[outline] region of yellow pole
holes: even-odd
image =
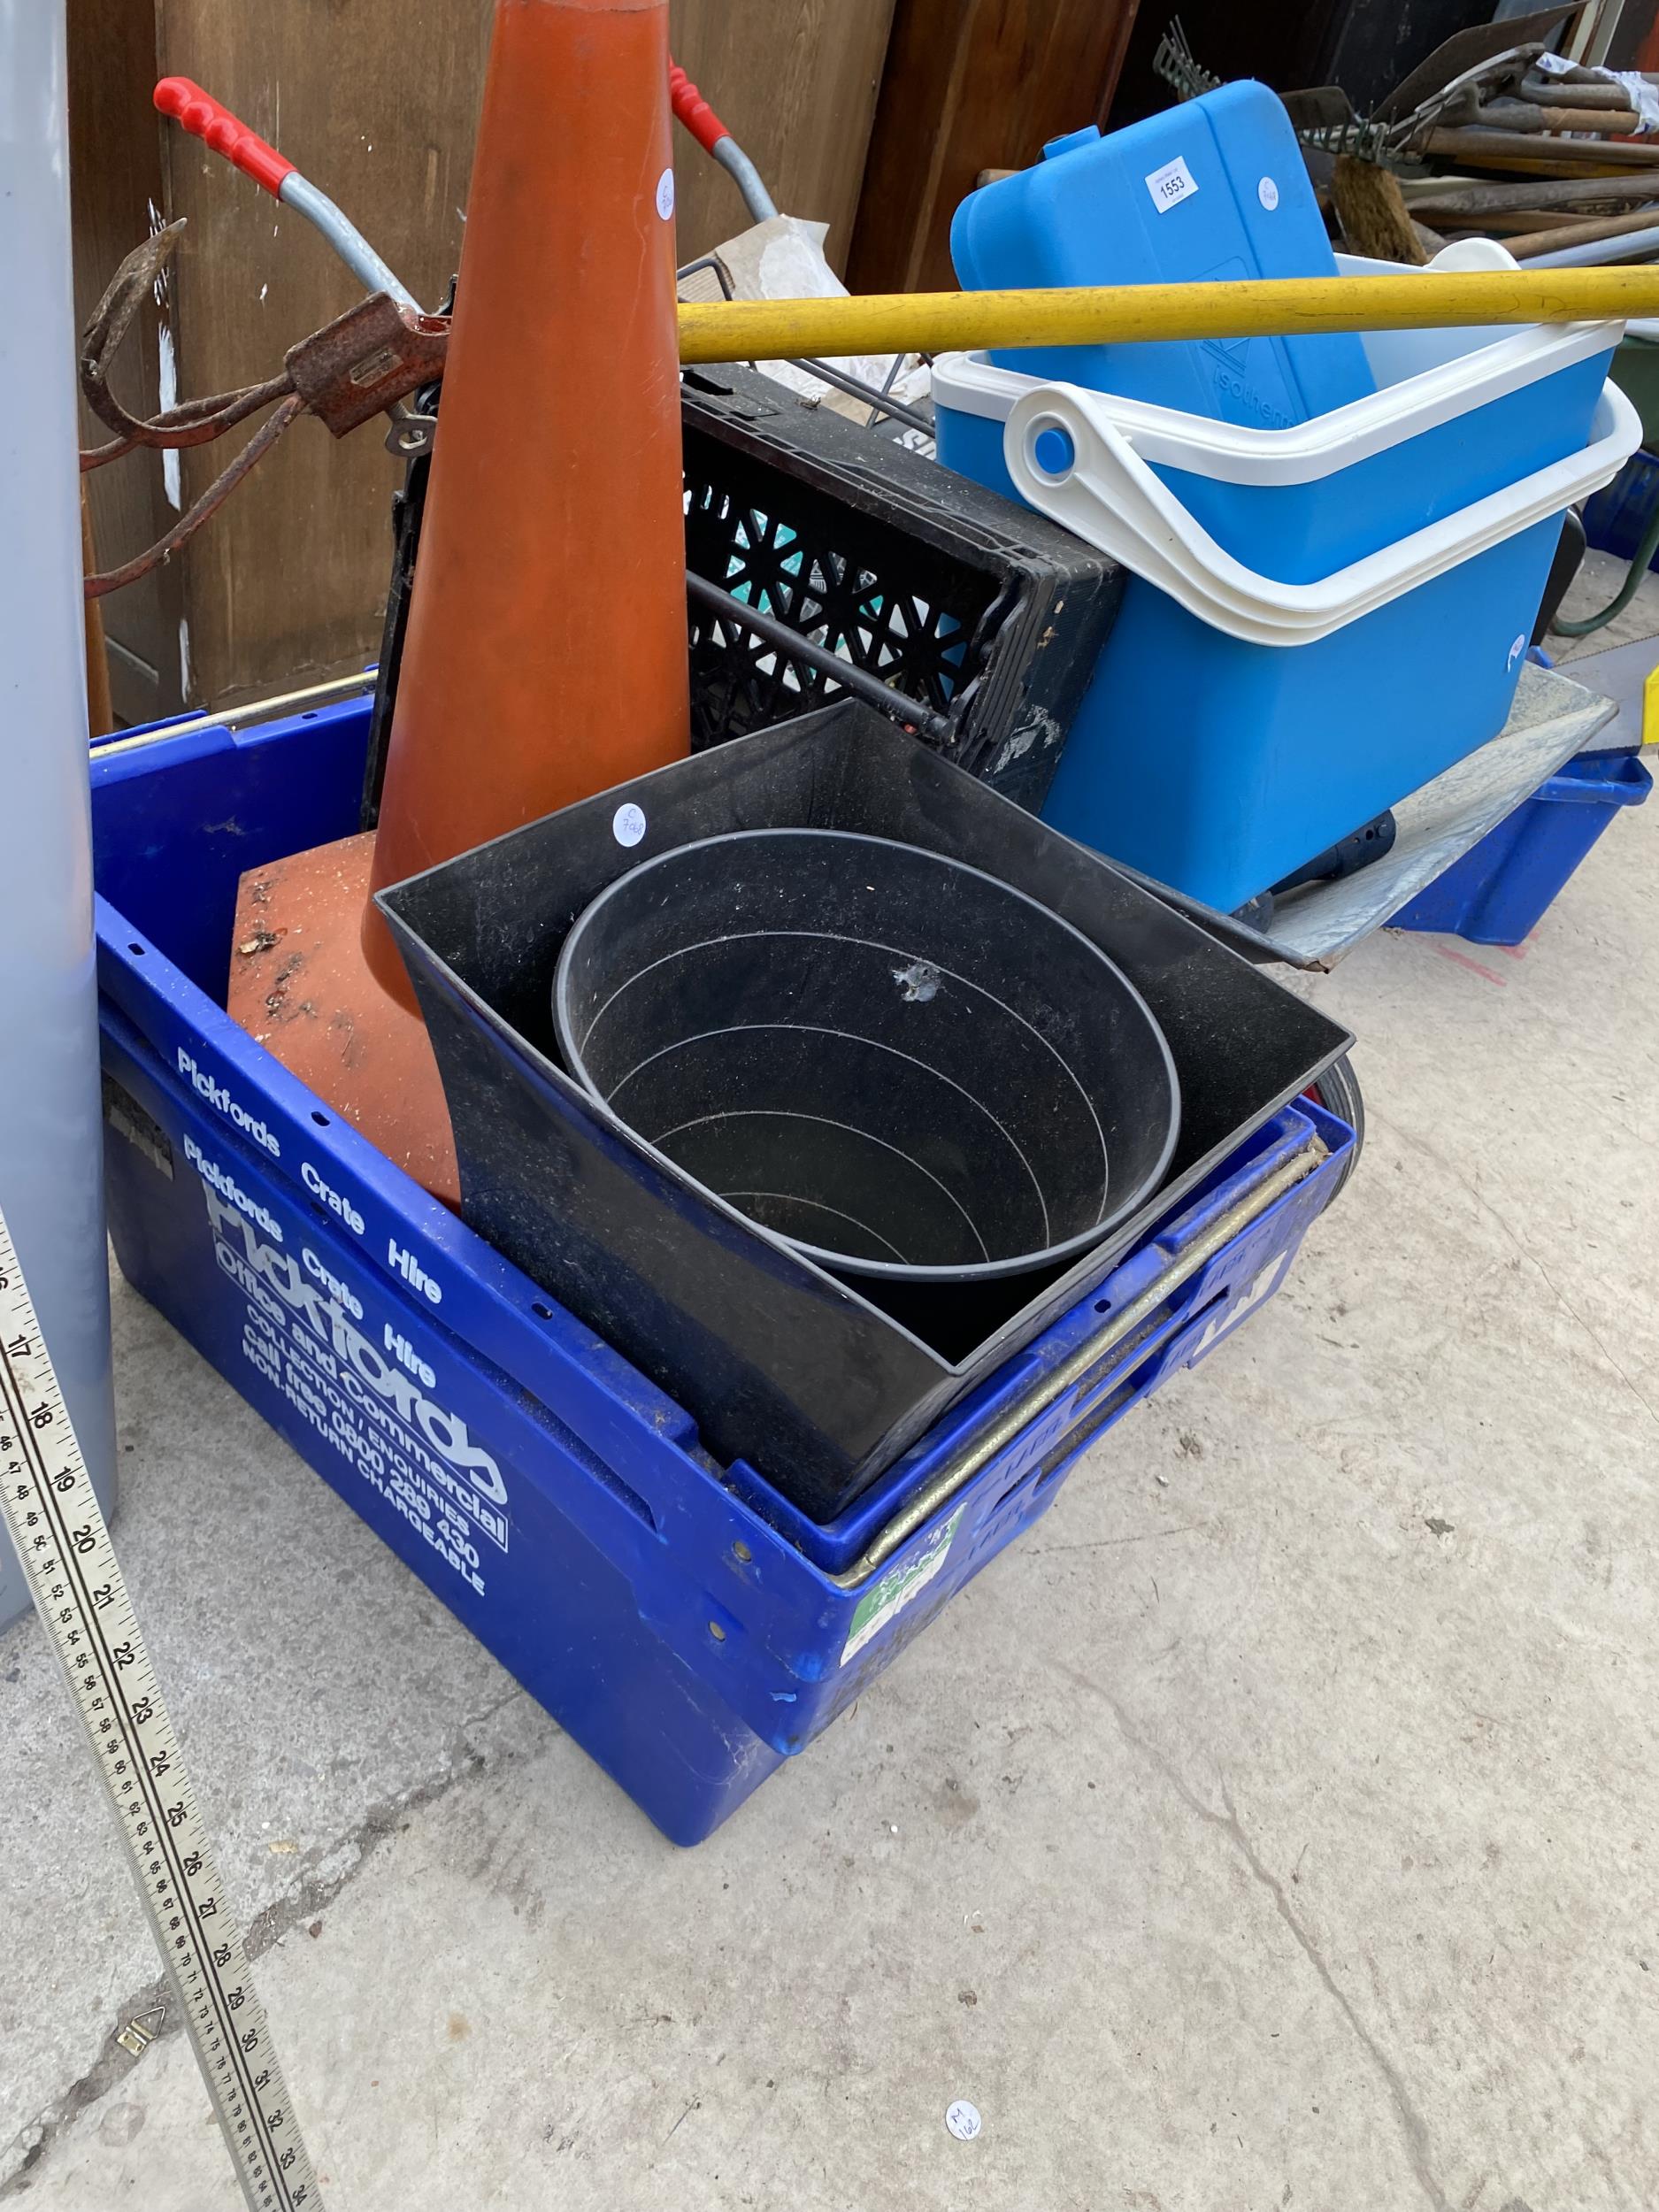
[[[1659,267],[1624,266],[1527,272],[1438,273],[1020,291],[899,295],[684,304],[679,310],[680,358],[685,364],[1233,337],[1375,329],[1609,320],[1659,316]]]

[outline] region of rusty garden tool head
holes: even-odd
[[[119,568],[87,578],[86,596],[95,599],[136,580],[168,558],[192,537],[302,414],[312,413],[340,438],[442,373],[449,334],[448,318],[426,315],[382,294],[373,295],[288,349],[279,374],[231,392],[188,401],[147,419],[132,415],[110,389],[109,371],[141,302],[161,280],[185,227],[181,219],[159,230],[126,257],[83,333],[79,362],[81,391],[92,413],[115,434],[112,442],[81,455],[83,472],[140,449],[183,449],[209,443],[266,407],[273,411],[233,461],[198,497],[164,538]]]

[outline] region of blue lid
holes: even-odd
[[[1093,125],[1050,141],[1037,165],[971,194],[957,210],[950,239],[956,273],[965,289],[1198,281],[1334,274],[1336,264],[1295,135],[1280,100],[1264,85],[1241,80],[1103,137]],[[1346,334],[997,350],[997,365],[1117,393],[1250,427],[1286,427],[1370,394],[1376,387],[1358,336]]]

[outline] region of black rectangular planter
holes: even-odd
[[[1118,1256],[1285,1102],[1302,1090],[1352,1042],[1350,1035],[1144,887],[856,703],[843,703],[700,754],[533,824],[388,890],[380,896],[426,1011],[453,1118],[466,1222],[694,1412],[706,1448],[725,1464],[741,1459],[816,1519],[830,1519],[949,1406],[1102,1279]],[[557,1064],[550,997],[558,952],[574,918],[605,885],[653,853],[729,831],[781,826],[850,830],[908,842],[971,863],[1036,898],[1102,947],[1141,991],[1166,1034],[1181,1084],[1181,1133],[1168,1178],[1150,1202],[1065,1270],[977,1285],[898,1289],[878,1304],[692,1182],[593,1101]],[[625,846],[614,825],[625,806],[644,815],[643,836]]]

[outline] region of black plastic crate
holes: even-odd
[[[688,568],[934,712],[943,726],[918,731],[918,739],[1030,810],[1041,808],[1067,732],[1116,614],[1124,579],[1115,562],[1041,517],[828,410],[810,406],[759,373],[736,366],[687,372],[682,383]],[[785,653],[736,617],[689,601],[688,612],[693,750],[778,724],[849,695],[831,672]],[[395,510],[393,566],[371,731],[362,826],[375,823],[429,466],[424,457],[412,463]]]
[[[687,565],[696,572],[946,717],[951,736],[934,749],[1030,810],[1040,808],[1122,591],[1122,574],[1108,557],[1028,511],[826,408],[813,407],[757,372],[734,367],[687,372],[683,382]],[[778,723],[846,695],[828,672],[786,657],[737,620],[693,603],[690,612],[694,750]]]

